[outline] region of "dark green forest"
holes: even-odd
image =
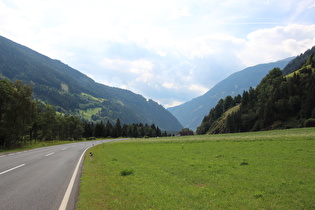
[[[311,55],[315,52],[315,46],[310,49],[307,50],[299,55],[294,59],[287,65],[283,68],[283,74],[286,75],[287,75],[294,72],[295,71],[303,67],[303,66],[307,61]]]
[[[197,129],[198,134],[212,133],[210,134],[256,131],[267,130],[281,128],[290,128],[315,126],[315,52],[305,58],[305,55],[300,55],[297,61],[290,62],[290,68],[296,68],[295,72],[285,75],[279,68],[275,68],[267,74],[256,88],[252,88],[233,98],[229,95],[224,99],[220,99],[216,106],[204,118],[201,125]],[[305,59],[303,65],[299,62],[301,58]],[[314,47],[311,49],[314,51]]]
[[[96,137],[151,137],[163,136],[167,135],[166,132],[162,132],[159,127],[154,124],[150,126],[141,124],[121,125],[120,120],[117,118],[115,125],[107,121],[106,126],[102,120],[95,123],[81,120],[81,119],[75,116],[66,115],[57,113],[54,107],[39,101],[34,100],[32,96],[33,91],[30,85],[24,84],[20,81],[12,82],[4,78],[0,83],[0,149],[6,149],[19,147],[31,142],[38,141],[65,140],[82,140],[82,138],[93,139]]]

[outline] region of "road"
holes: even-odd
[[[20,210],[25,209],[34,210],[49,210],[74,209],[79,187],[79,180],[82,162],[79,161],[84,151],[91,146],[114,140],[102,140],[98,141],[84,142],[52,146],[35,149],[26,151],[7,154],[0,154],[0,210]],[[70,180],[74,181],[74,187],[69,186]],[[74,172],[77,168],[79,176]]]

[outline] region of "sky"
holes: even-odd
[[[233,73],[254,65],[276,61],[292,56],[296,56],[315,45],[315,0],[172,0],[16,0],[0,0],[0,35],[26,46],[53,59],[57,59],[80,71],[100,83],[111,86],[130,90],[147,98],[155,101],[167,108],[186,102],[205,93],[219,82]]]

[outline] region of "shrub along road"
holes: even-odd
[[[81,166],[80,158],[87,148],[104,142],[119,140],[105,140],[89,142],[84,142],[67,144],[47,147],[26,151],[7,154],[0,154],[0,209],[47,209],[74,209],[78,190],[79,180],[76,173],[73,172]],[[75,180],[74,187],[70,186],[68,190],[69,182]],[[66,195],[66,191],[71,194]]]

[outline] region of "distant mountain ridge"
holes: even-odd
[[[167,108],[179,121],[183,126],[194,130],[200,125],[204,116],[208,115],[210,109],[214,107],[221,98],[224,98],[229,95],[234,96],[238,94],[242,94],[242,92],[249,89],[249,87],[254,87],[258,85],[263,77],[272,69],[275,67],[282,69],[295,57],[291,57],[279,61],[270,63],[262,64],[251,67],[246,68],[243,70],[235,73],[220,82],[207,92],[205,94],[183,104],[175,107]]]
[[[173,115],[162,106],[152,100],[148,100],[140,95],[127,90],[111,87],[97,83],[93,80],[80,72],[57,60],[52,59],[4,37],[0,36],[0,77],[4,77],[13,81],[20,80],[33,86],[34,97],[55,106],[58,111],[63,113],[76,115],[86,119],[95,120],[101,120],[115,122],[119,118],[121,123],[128,124],[137,123],[150,124],[154,124],[163,130],[181,130],[183,127]]]

